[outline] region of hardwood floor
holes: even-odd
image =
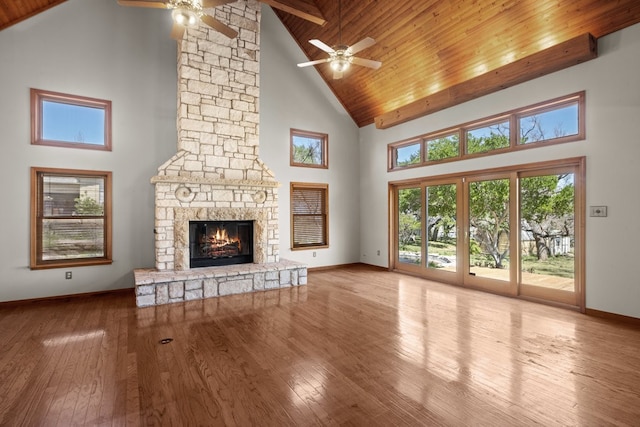
[[[552,425],[640,425],[640,331],[637,327],[541,305],[448,286],[408,276],[358,266],[310,273],[308,286],[141,309],[135,308],[133,293],[0,306],[0,426],[142,425],[209,426],[361,425],[371,426],[412,425],[480,425],[485,426]],[[174,339],[168,344],[159,343],[164,338]]]

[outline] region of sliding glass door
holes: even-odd
[[[521,174],[519,181],[520,215],[520,260],[519,281],[521,294],[537,298],[549,299],[569,304],[575,304],[577,270],[576,243],[576,174],[575,168],[564,168],[554,170],[530,172]]]
[[[461,271],[461,263],[463,252],[459,242],[458,210],[461,184],[461,179],[451,181],[432,181],[423,187],[424,201],[426,214],[425,219],[425,240],[426,268],[432,278],[442,281],[455,283],[459,280]]]
[[[426,269],[437,279],[448,282],[455,282],[460,271],[460,261],[463,253],[458,243],[458,209],[460,193],[461,180],[439,182],[435,180],[428,185],[401,187],[395,192],[396,209],[395,240],[396,263],[401,265],[400,269],[419,273]]]
[[[466,180],[465,190],[466,210],[460,213],[465,216],[465,231],[467,238],[466,257],[468,261],[467,274],[465,278],[466,284],[476,287],[509,294],[515,294],[513,263],[511,257],[512,239],[513,241],[512,211],[514,207],[512,201],[513,176],[505,175],[503,176],[482,176],[477,178],[473,177]]]
[[[419,185],[418,187],[398,188],[396,194],[396,215],[397,219],[396,228],[396,260],[404,269],[415,270],[423,266],[423,247],[422,243],[423,239],[422,222],[423,215],[422,194],[422,189]]]
[[[391,185],[394,249],[392,268],[444,282],[515,296],[551,301],[584,308],[583,275],[584,217],[583,158],[565,162],[549,162],[539,165],[528,165],[489,174],[479,172],[443,179],[426,178],[401,186]]]

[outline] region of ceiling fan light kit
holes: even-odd
[[[183,7],[175,7],[172,12],[172,17],[175,23],[184,26],[192,28],[196,26],[198,21],[199,17],[196,11]]]
[[[351,46],[343,45],[342,42],[341,19],[341,2],[338,3],[339,11],[338,15],[339,19],[338,25],[339,33],[339,44],[332,48],[323,42],[317,39],[308,40],[309,42],[330,55],[329,58],[305,62],[296,64],[299,67],[305,67],[325,63],[329,63],[332,70],[334,79],[339,79],[343,77],[343,73],[350,68],[351,64],[362,66],[374,69],[378,69],[382,64],[381,62],[372,60],[355,57],[354,54],[375,44],[375,40],[369,36],[363,39]]]
[[[118,0],[119,4],[125,6],[168,9],[172,10],[172,18],[174,23],[171,35],[175,40],[182,40],[186,28],[193,28],[197,27],[200,21],[229,38],[232,39],[237,36],[238,32],[217,19],[204,13],[203,8],[212,8],[233,2],[235,0],[168,0],[164,1],[160,0]]]
[[[350,66],[352,57],[348,55],[346,46],[340,46],[330,58],[330,65],[331,69],[335,72],[343,72],[347,70]]]

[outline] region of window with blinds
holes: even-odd
[[[299,183],[291,182],[291,245],[292,249],[305,249],[323,247],[328,247],[328,184],[306,183]]]
[[[32,168],[31,247],[31,269],[54,268],[111,263],[111,172],[69,170],[46,168]]]

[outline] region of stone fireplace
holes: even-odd
[[[143,306],[286,286],[306,284],[306,266],[279,258],[278,209],[278,183],[270,169],[258,158],[260,5],[256,0],[243,0],[206,11],[238,30],[238,38],[230,39],[203,24],[198,28],[186,30],[184,41],[178,43],[178,115],[177,119],[178,149],[174,156],[158,168],[158,174],[150,179],[155,188],[155,269],[139,269],[135,271],[137,305]],[[190,224],[203,221],[243,221],[252,223],[252,263],[228,266],[192,267],[190,252]]]

